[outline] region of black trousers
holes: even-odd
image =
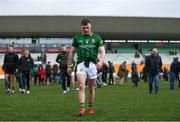
[[[22,81],[21,77],[20,72],[18,72],[17,77],[18,82],[20,90],[22,87]]]
[[[27,86],[27,90],[30,90],[30,72],[21,72],[21,75],[20,73],[22,80],[21,78],[22,82],[21,80],[22,84],[22,89],[25,89],[26,84]]]
[[[67,72],[68,71],[61,71],[61,78],[62,82],[61,80],[62,83],[61,83],[63,91],[65,91],[67,87],[70,87],[70,77]]]
[[[34,75],[34,85],[38,85],[37,84],[38,75]]]
[[[114,80],[113,73],[109,73],[109,86],[111,83],[114,84]]]
[[[52,78],[51,74],[46,74],[45,84],[46,83],[47,85],[48,78],[50,83],[52,82]]]

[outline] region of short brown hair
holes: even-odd
[[[81,25],[87,25],[89,22],[91,25],[91,21],[88,19],[84,19],[81,21]]]
[[[23,52],[27,50],[29,51],[29,49],[27,48],[23,48],[22,50]]]

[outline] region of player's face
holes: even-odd
[[[91,28],[91,24],[89,23],[86,25],[82,25],[82,33],[86,35],[90,35],[92,33]]]

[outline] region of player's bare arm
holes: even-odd
[[[68,58],[68,62],[67,71],[70,76],[71,68],[70,70],[70,66],[72,63],[72,59],[73,61],[74,54],[76,50],[76,48],[75,47],[71,47]]]
[[[99,46],[99,50],[100,56],[99,61],[96,65],[98,70],[100,70],[102,67],[105,57],[105,49],[102,45],[100,48]]]

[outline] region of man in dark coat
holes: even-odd
[[[61,50],[61,52],[57,55],[56,62],[60,64],[59,65],[61,76],[61,80],[63,81],[61,81],[63,92],[64,93],[68,92],[70,89],[70,77],[67,72],[67,68],[68,58],[69,53],[68,55],[67,49],[65,45],[62,45]]]
[[[19,58],[17,54],[15,53],[14,52],[14,48],[12,47],[8,47],[8,53],[6,53],[4,59],[3,68],[5,75],[5,86],[7,93],[11,92],[12,93],[16,92],[14,91],[15,89],[15,74],[19,60]]]
[[[151,53],[151,55],[147,56],[145,60],[145,68],[147,73],[149,88],[149,92],[151,95],[153,88],[153,83],[154,81],[155,93],[156,94],[157,94],[159,90],[159,83],[158,85],[159,79],[159,74],[162,68],[162,62],[161,58],[158,54],[158,52],[156,48],[154,48]]]
[[[34,68],[34,63],[33,59],[29,53],[29,50],[27,49],[23,49],[23,54],[20,59],[19,62],[18,68],[20,72],[20,74],[22,85],[22,92],[24,95],[25,91],[27,94],[30,94],[30,77],[32,72],[33,66]],[[26,91],[25,89],[26,86]]]

